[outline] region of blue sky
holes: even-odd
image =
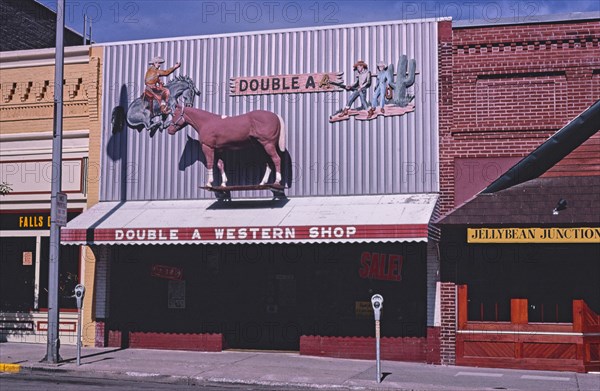
[[[454,20],[465,20],[484,19],[491,24],[502,18],[510,18],[516,22],[533,21],[546,15],[576,12],[600,12],[600,0],[536,0],[532,1],[502,0],[495,1],[483,0],[393,1],[385,0],[363,1],[310,1],[266,0],[244,1],[156,0],[66,0],[65,18],[67,26],[79,32],[83,31],[83,13],[92,19],[92,38],[96,43],[200,35],[235,32],[319,26],[389,20],[405,20],[447,16],[452,16]],[[56,9],[56,0],[37,0],[52,9]]]

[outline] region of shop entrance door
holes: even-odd
[[[245,273],[239,269],[235,279],[227,301],[228,312],[225,316],[226,320],[223,330],[225,349],[284,350],[295,351],[299,350],[300,330],[297,303],[297,275],[292,271],[268,272],[258,267],[253,270],[246,268]]]

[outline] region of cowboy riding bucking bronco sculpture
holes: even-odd
[[[163,58],[156,56],[149,62],[150,66],[146,72],[144,80],[145,88],[141,97],[135,99],[129,106],[127,112],[127,122],[129,126],[140,131],[144,129],[149,130],[152,137],[158,130],[164,130],[169,124],[169,119],[177,101],[182,98],[185,105],[192,106],[195,95],[200,95],[200,91],[196,87],[192,79],[186,76],[179,76],[175,77],[164,84],[160,78],[171,74],[180,67],[180,62],[176,63],[173,67],[165,70],[160,69],[161,65],[165,62]]]
[[[165,70],[159,69],[165,60],[157,55],[149,62],[150,66],[146,71],[144,80],[145,88],[141,96],[135,99],[129,106],[126,114],[127,124],[138,131],[148,130],[151,138],[159,130],[167,129],[169,135],[174,135],[189,124],[197,133],[202,153],[206,156],[207,179],[204,189],[215,192],[220,200],[231,199],[230,190],[271,190],[276,198],[285,198],[281,167],[282,157],[286,150],[285,143],[285,122],[278,114],[264,110],[254,110],[238,116],[223,116],[193,107],[194,97],[201,94],[192,79],[186,76],[176,76],[164,85],[160,78],[168,76],[180,67],[179,61],[172,67]],[[259,184],[248,185],[228,186],[223,161],[220,157],[224,151],[243,149],[257,144],[261,145],[268,157],[265,172]],[[215,163],[221,172],[221,185],[213,186],[214,175],[213,171]],[[115,124],[115,111],[123,112],[123,108],[119,106],[113,110],[113,133],[120,130],[123,125]],[[274,183],[266,183],[271,179],[272,166],[275,170]]]

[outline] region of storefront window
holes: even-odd
[[[34,304],[35,268],[35,261],[36,237],[2,237],[0,240],[0,311],[7,311],[14,312],[29,311],[33,308]]]
[[[385,327],[381,330],[384,337],[422,337],[426,335],[426,280],[425,245],[420,243],[386,244],[367,243],[337,245],[272,245],[184,246],[145,246],[132,251],[130,246],[114,247],[111,254],[111,316],[109,327],[113,330],[176,333],[223,333],[227,348],[245,348],[298,350],[301,335],[314,335],[340,337],[368,337],[373,335],[373,316],[370,299],[376,292],[384,296]],[[131,276],[135,276],[135,289],[131,289]]]
[[[499,245],[472,245],[462,253],[469,255],[461,259],[456,266],[457,282],[468,286],[468,321],[511,321],[511,299],[527,299],[527,318],[530,323],[569,323],[573,321],[573,300],[582,300],[596,313],[600,307],[597,279],[600,267],[597,261],[600,255],[600,246],[591,244],[578,244],[568,245],[551,244],[513,245],[503,244]]]
[[[503,321],[510,322],[510,299],[506,297],[495,297],[494,292],[487,292],[486,290],[473,284],[469,286],[468,313],[469,320],[474,321],[492,321],[494,322]]]
[[[548,322],[553,323],[568,322],[572,322],[572,311],[573,309],[572,300],[553,298],[535,298],[528,301],[528,318],[529,322]]]
[[[59,307],[62,309],[76,309],[76,303],[75,298],[71,297],[74,293],[74,288],[79,282],[79,271],[80,247],[62,245],[60,249],[59,282]],[[48,308],[48,284],[49,262],[49,237],[44,237],[41,242],[40,273],[40,283],[39,308]]]

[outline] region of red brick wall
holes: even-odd
[[[439,80],[439,132],[440,154],[439,171],[440,169],[440,190],[444,192],[445,179],[453,176],[454,169],[452,165],[452,161],[444,158],[445,150],[444,146],[451,142],[451,132],[453,124],[453,72],[452,35],[451,22],[447,21],[438,23],[438,58]],[[444,213],[445,209],[440,209],[440,213]],[[441,198],[442,203],[444,198]]]
[[[440,153],[440,190],[444,191],[445,178],[453,177],[454,173],[454,168],[452,164],[452,160],[444,159],[444,154],[447,154],[448,148],[444,148],[448,143],[452,142],[451,137],[454,120],[453,109],[453,77],[454,73],[453,60],[453,35],[452,24],[449,20],[438,23],[438,58],[439,80],[439,131]],[[430,359],[426,362],[445,363],[441,351],[443,342],[442,335],[443,330],[439,327],[428,328],[428,337],[431,347],[435,346],[435,350],[431,353],[435,358],[434,360]],[[441,196],[440,213],[444,213],[443,204],[444,199]],[[437,339],[435,345],[432,343],[433,338]]]
[[[122,332],[117,330],[108,330],[107,343],[106,347],[116,347],[121,348],[122,346]]]
[[[375,359],[375,351],[376,342],[374,337],[334,337],[312,336],[300,336],[300,355],[306,355],[341,358],[366,359]],[[385,337],[380,340],[381,360],[424,362],[429,363],[440,364],[439,328],[428,328],[426,338],[411,337],[397,338]],[[382,320],[382,327],[386,326]]]
[[[222,334],[192,333],[166,333],[144,332],[130,332],[129,347],[134,348],[166,349],[171,350],[205,351],[210,352],[218,352],[222,351],[223,343],[223,338]]]
[[[97,347],[105,347],[105,323],[101,321],[96,321],[95,330],[95,341],[94,346]]]
[[[178,350],[201,351],[217,352],[222,351],[223,345],[223,338],[222,334],[216,333],[212,334],[202,333],[167,333],[145,332],[128,332],[127,337],[127,341],[123,341],[123,332],[115,330],[109,330],[107,347],[121,347],[138,348],[159,349]]]
[[[440,360],[442,365],[455,365],[456,339],[456,285],[451,282],[442,282],[440,291],[441,299],[441,317],[440,340]]]
[[[440,164],[441,212],[446,213],[454,206],[455,178],[455,158],[460,160],[501,157],[521,158],[528,154],[564,125],[578,115],[599,98],[600,46],[600,21],[575,21],[544,24],[458,28],[453,29],[452,86],[451,91],[452,119],[450,128],[440,126]],[[480,190],[486,186],[486,182],[472,184]],[[444,100],[444,80],[441,76],[442,92],[440,100]],[[440,107],[441,116],[446,115]]]

